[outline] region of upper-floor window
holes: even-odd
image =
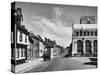
[[[80,33],[76,32],[76,36],[79,36],[79,34]]]
[[[87,36],[91,35],[90,34],[89,30],[87,33]]]
[[[95,31],[95,36],[97,36],[97,31]]]
[[[86,36],[86,32],[84,30],[84,36]]]
[[[25,35],[25,42],[27,42],[27,35]]]
[[[91,31],[91,36],[93,36],[93,31]]]
[[[80,36],[82,36],[82,30],[80,30]]]
[[[22,41],[22,33],[20,32],[19,40]]]

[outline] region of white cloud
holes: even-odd
[[[63,15],[64,16],[64,13],[63,9],[56,7],[53,9],[56,16],[54,17],[56,18],[50,19],[52,20],[45,18],[47,17],[37,16],[32,17],[32,21],[31,22],[33,26],[33,28],[35,31],[35,32],[40,34],[41,36],[41,37],[45,38],[46,37],[51,39],[52,40],[56,40],[57,44],[61,45],[65,47],[69,45],[70,45],[70,44],[72,40],[71,36],[72,38],[72,27],[67,25],[69,24],[67,22],[63,22],[67,20],[64,20],[67,18],[65,17],[64,17],[65,19],[62,19]],[[63,25],[64,24],[66,25]]]
[[[39,32],[42,34],[40,34],[42,38],[43,36],[43,38],[47,37],[53,40],[56,40],[59,45],[65,46],[65,47],[69,45],[71,41],[72,32],[72,28],[68,26],[64,26],[60,24],[62,23],[57,23],[53,22],[50,20],[44,17],[40,17],[40,19],[39,16],[35,17],[31,20],[33,21],[31,22],[34,27],[33,29],[37,27],[37,29],[34,29],[38,31],[38,30],[42,31],[39,29],[43,29],[43,32]]]

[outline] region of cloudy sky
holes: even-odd
[[[25,25],[28,30],[29,31],[33,31],[35,35],[39,34],[43,39],[46,37],[50,38],[52,40],[56,40],[57,44],[58,44],[65,47],[69,46],[72,40],[72,24],[79,24],[80,20],[80,17],[83,16],[95,16],[97,19],[97,8],[95,7],[80,6],[66,5],[60,5],[48,4],[44,4],[28,3],[23,3],[21,2],[16,4],[17,8],[20,4],[21,5],[22,11],[23,16],[24,20],[22,23],[24,25]]]

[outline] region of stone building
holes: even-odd
[[[74,24],[72,28],[73,28],[72,39],[72,55],[75,56],[75,55],[82,56],[97,56],[97,48],[98,50],[97,45],[98,47],[97,42],[98,42],[97,35],[97,24]]]

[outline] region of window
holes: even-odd
[[[86,36],[86,32],[84,32],[84,36]]]
[[[25,49],[23,47],[23,57],[25,57]]]
[[[23,53],[24,51],[24,58],[26,55],[26,49],[24,49]]]
[[[22,40],[22,33],[20,31],[20,37],[19,38],[21,42]]]
[[[89,30],[87,33],[87,36],[91,35],[90,34]]]
[[[79,34],[80,33],[76,32],[76,36],[79,36]]]
[[[97,31],[95,31],[95,36],[97,36]]]
[[[23,48],[21,48],[21,57],[23,57]]]
[[[15,56],[14,48],[12,48],[11,50],[12,54],[11,52],[11,57],[14,58]]]
[[[91,36],[93,36],[93,31],[91,31]]]
[[[19,47],[17,50],[17,58],[19,58]]]
[[[25,35],[25,43],[27,43],[27,35]]]
[[[80,30],[80,36],[82,36],[82,30]]]

